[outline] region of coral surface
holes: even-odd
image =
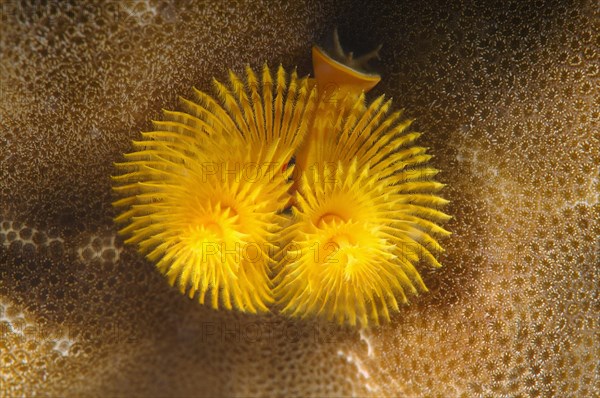
[[[600,220],[599,185],[600,149],[600,12],[595,1],[510,1],[404,2],[316,1],[276,2],[251,0],[194,2],[176,1],[19,2],[11,0],[0,2],[0,390],[2,396],[350,396],[597,396],[599,367],[598,285]],[[257,70],[262,64],[297,66],[300,75],[310,72],[310,46],[338,25],[342,43],[359,55],[382,42],[380,69],[383,81],[368,95],[390,94],[422,134],[419,144],[429,146],[450,204],[446,210],[455,217],[446,226],[454,235],[446,241],[441,269],[421,273],[431,292],[412,300],[386,326],[365,330],[338,327],[325,322],[212,310],[179,294],[144,257],[116,237],[110,178],[114,164],[164,108],[175,109],[178,95],[189,96],[192,85],[206,91],[213,76],[223,80],[229,67],[240,74],[247,63]]]

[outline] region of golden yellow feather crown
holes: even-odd
[[[379,76],[361,72],[347,65],[367,61],[374,53],[356,60],[344,54],[337,40],[333,58],[317,47],[313,48],[315,79],[299,78],[295,71],[288,75],[281,66],[274,74],[266,65],[259,74],[248,67],[243,79],[230,71],[228,85],[215,80],[216,98],[195,89],[193,100],[181,99],[181,111],[165,111],[163,120],[153,122],[155,130],[142,133],[142,139],[133,143],[135,150],[125,155],[124,161],[116,164],[119,174],[113,178],[115,192],[121,197],[113,204],[122,211],[115,221],[122,225],[120,233],[155,265],[181,292],[213,306],[255,313],[275,309],[291,316],[304,317],[318,315],[342,323],[368,325],[390,319],[390,311],[399,311],[399,303],[407,303],[407,294],[427,290],[416,268],[422,261],[439,268],[435,255],[442,250],[435,237],[450,235],[440,225],[450,218],[439,209],[448,202],[437,195],[443,185],[434,180],[437,170],[426,165],[431,157],[415,142],[420,134],[406,131],[412,122],[401,119],[401,112],[390,113],[391,101],[380,97],[367,104],[364,93],[379,82]]]

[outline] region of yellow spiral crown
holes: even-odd
[[[219,300],[225,308],[251,312],[268,311],[267,305],[273,302],[272,286],[269,277],[274,249],[283,218],[279,213],[288,201],[289,178],[292,168],[282,172],[308,128],[306,118],[316,102],[316,95],[306,79],[299,80],[294,72],[288,82],[282,68],[278,69],[275,80],[266,66],[260,79],[248,68],[245,83],[231,72],[229,87],[215,81],[219,101],[197,90],[195,101],[181,100],[185,112],[165,112],[165,120],[153,122],[157,131],[142,133],[143,140],[134,142],[137,151],[125,155],[126,161],[116,165],[123,173],[115,178],[115,191],[125,197],[113,204],[125,210],[115,220],[126,225],[120,232],[128,237],[126,243],[137,244],[140,251],[166,275],[173,286],[176,282],[183,294],[186,290],[191,298],[198,292],[200,303],[204,302],[206,293],[211,293],[212,308],[219,308]]]
[[[366,106],[362,85],[346,84],[333,89],[324,81],[288,76],[280,66],[274,77],[266,65],[260,77],[248,67],[244,81],[230,71],[228,86],[215,80],[217,99],[195,89],[195,100],[181,99],[182,111],[164,111],[164,120],[154,122],[155,131],[142,133],[143,140],[134,142],[135,151],[125,155],[125,161],[115,164],[121,173],[114,177],[114,190],[122,197],[113,204],[123,211],[115,220],[123,226],[120,232],[166,275],[171,284],[203,303],[208,295],[213,309],[221,307],[255,313],[277,308],[288,316],[322,316],[342,323],[367,325],[390,319],[390,311],[399,311],[399,302],[407,303],[407,294],[427,290],[416,268],[421,260],[435,267],[441,266],[434,255],[443,250],[434,238],[450,234],[439,225],[450,218],[438,209],[447,202],[436,194],[444,186],[432,179],[438,171],[426,165],[431,157],[423,147],[413,145],[420,134],[406,131],[411,121],[402,121],[400,112],[388,114],[392,104],[382,96]]]

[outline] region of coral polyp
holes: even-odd
[[[265,66],[260,81],[252,70],[248,69],[245,83],[231,72],[229,87],[215,81],[219,101],[197,90],[195,101],[182,99],[183,112],[165,111],[165,120],[154,122],[156,131],[142,133],[143,140],[134,142],[137,151],[125,155],[126,161],[116,164],[121,174],[115,177],[115,191],[123,197],[113,205],[124,210],[115,220],[124,225],[119,232],[128,237],[126,243],[136,244],[141,252],[165,274],[172,285],[177,284],[182,293],[187,292],[191,298],[197,293],[202,304],[209,292],[212,307],[236,308],[247,312],[266,311],[273,301],[272,288],[269,276],[277,233],[284,219],[279,213],[289,201],[291,167],[282,172],[307,129],[307,118],[316,100],[316,95],[306,79],[298,79],[294,72],[289,80],[281,67],[274,78]]]
[[[390,113],[391,103],[382,96],[368,104],[364,92],[377,84],[381,77],[352,69],[338,60],[360,61],[362,65],[378,51],[356,60],[344,54],[337,42],[338,61],[331,58],[321,49],[313,49],[316,79],[298,79],[294,71],[288,81],[281,66],[274,79],[266,66],[260,78],[248,67],[244,81],[231,72],[228,86],[215,81],[217,99],[197,90],[195,101],[182,99],[183,111],[165,111],[165,120],[154,122],[156,130],[142,134],[143,140],[134,142],[137,151],[125,155],[127,161],[116,164],[122,174],[115,177],[115,191],[123,197],[114,204],[124,210],[115,220],[123,225],[121,232],[178,288],[203,303],[209,294],[212,308],[222,307],[248,312],[265,312],[275,308],[290,316],[321,316],[342,323],[365,326],[390,320],[390,314],[408,301],[408,295],[428,290],[416,269],[420,261],[438,268],[436,254],[443,250],[436,239],[450,234],[439,225],[450,218],[439,209],[447,202],[437,194],[443,185],[433,180],[438,171],[426,165],[432,156],[414,143],[420,134],[408,131],[411,121],[401,119],[401,112]]]

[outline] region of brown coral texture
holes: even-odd
[[[10,0],[0,3],[0,388],[1,396],[392,396],[396,397],[447,396],[597,396],[599,367],[598,286],[600,220],[599,185],[600,149],[600,11],[594,1],[387,2],[364,4],[359,1],[294,2],[244,1],[195,3],[184,1],[21,2]],[[449,200],[451,238],[446,241],[440,269],[423,268],[422,276],[431,293],[416,297],[385,325],[371,329],[347,328],[317,320],[291,320],[278,315],[252,315],[214,310],[178,294],[149,262],[115,235],[110,177],[114,164],[163,109],[176,109],[178,95],[189,96],[192,87],[209,90],[212,76],[225,79],[228,68],[241,73],[247,63],[257,70],[264,64],[297,67],[300,75],[310,72],[310,46],[337,26],[342,40],[359,55],[382,42],[380,69],[383,81],[368,96],[390,95],[423,134],[419,144],[428,146]]]

